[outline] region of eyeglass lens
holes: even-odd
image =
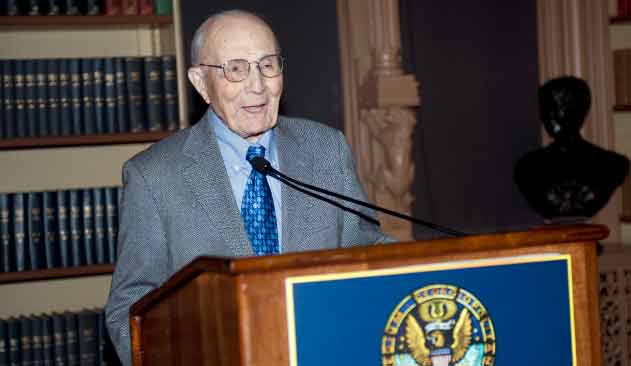
[[[246,60],[237,59],[239,60],[231,60],[226,62],[224,69],[227,79],[234,81],[240,81],[245,79],[248,77],[250,69],[250,62]],[[264,57],[257,62],[261,74],[266,77],[274,77],[279,75],[282,71],[282,58],[277,55],[270,55]]]

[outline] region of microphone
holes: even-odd
[[[469,234],[410,216],[365,202],[350,197],[299,181],[288,176],[273,168],[268,160],[262,157],[254,157],[249,162],[255,170],[264,175],[268,175],[289,186],[299,191],[332,204],[342,209],[352,212],[369,221],[379,226],[379,222],[373,218],[366,215],[358,211],[351,209],[332,200],[296,186],[305,187],[313,191],[340,199],[365,207],[391,215],[437,231],[446,234],[457,237],[466,236]]]

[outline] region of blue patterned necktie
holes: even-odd
[[[241,213],[244,223],[245,229],[252,244],[253,250],[256,255],[265,255],[279,253],[277,224],[274,205],[270,188],[265,176],[264,176],[253,168],[248,178],[242,201],[241,209]],[[250,146],[246,154],[246,160],[249,161],[255,157],[264,157],[265,152],[265,148],[261,146]]]

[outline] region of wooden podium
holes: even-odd
[[[348,357],[359,362],[360,348],[373,365],[387,365],[420,364],[431,348],[432,361],[425,364],[454,364],[455,357],[464,357],[454,341],[444,345],[437,336],[456,337],[464,328],[458,325],[468,321],[479,338],[471,338],[482,355],[469,348],[466,357],[478,357],[478,364],[517,364],[531,353],[541,365],[553,364],[549,360],[563,353],[571,365],[601,365],[596,241],[607,237],[608,231],[605,226],[585,225],[536,229],[531,231],[341,249],[233,259],[203,257],[195,260],[135,304],[130,311],[133,365],[234,365],[267,366],[306,365],[321,352],[323,358],[312,364],[349,365]],[[377,335],[371,322],[384,331]],[[336,344],[344,344],[341,351],[335,351]]]

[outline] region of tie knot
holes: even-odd
[[[258,145],[253,145],[248,148],[246,155],[246,160],[249,161],[253,158],[256,157],[264,157],[265,153],[265,147]]]

